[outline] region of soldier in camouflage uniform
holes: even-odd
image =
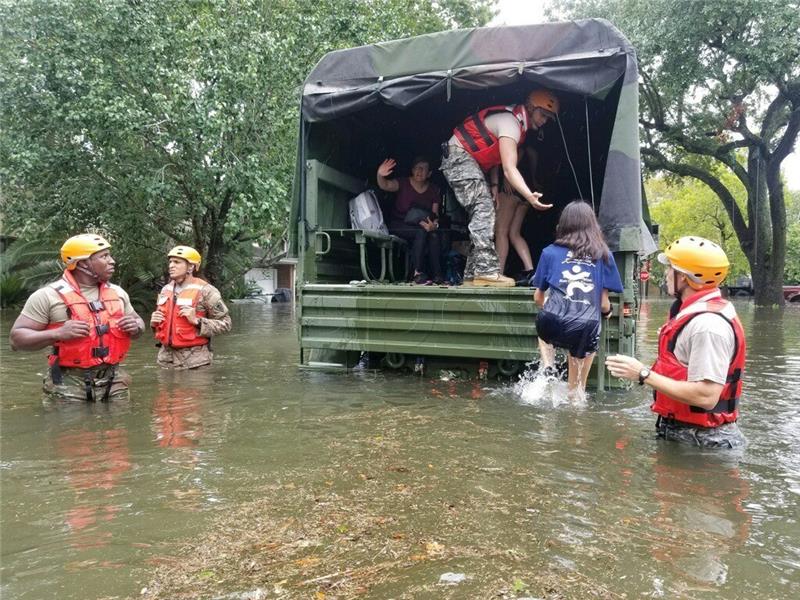
[[[209,338],[228,332],[232,325],[228,309],[222,300],[220,292],[212,285],[194,275],[201,263],[201,255],[194,249],[187,246],[177,246],[169,252],[169,271],[170,281],[162,290],[157,299],[157,308],[152,314],[150,324],[160,345],[157,361],[161,367],[179,369],[191,369],[211,364],[213,357]]]
[[[443,147],[442,171],[450,184],[458,201],[467,211],[471,245],[463,280],[477,286],[512,287],[516,281],[499,273],[499,263],[494,243],[495,208],[498,193],[499,169],[501,165],[506,179],[517,192],[537,210],[547,210],[553,206],[540,202],[541,193],[531,191],[517,168],[519,146],[523,145],[528,129],[538,130],[551,120],[555,119],[559,109],[558,99],[549,90],[539,89],[529,94],[524,105],[490,107],[470,116],[454,130],[453,135]],[[490,182],[487,186],[487,174]]]
[[[128,294],[119,286],[108,283],[115,270],[115,262],[110,252],[110,244],[101,236],[94,234],[82,234],[68,238],[61,248],[61,257],[65,267],[61,279],[37,290],[29,298],[11,329],[10,338],[12,349],[33,351],[52,346],[48,371],[43,383],[45,393],[53,398],[94,402],[127,398],[131,377],[119,366],[129,348],[131,339],[139,337],[145,324],[132,307]]]

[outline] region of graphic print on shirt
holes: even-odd
[[[592,279],[592,272],[584,270],[582,266],[593,266],[592,260],[574,259],[570,250],[565,260],[562,265],[572,264],[569,269],[562,271],[562,278],[559,283],[565,285],[565,296],[569,301],[589,305],[591,304],[589,293],[594,291],[595,285]],[[576,295],[579,290],[582,294]],[[582,297],[585,295],[589,297]]]

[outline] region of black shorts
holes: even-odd
[[[543,310],[538,313],[536,325],[537,329],[537,335],[546,342],[554,346],[567,350],[572,357],[583,359],[588,354],[597,352],[599,345],[600,324],[598,320],[589,320],[577,318],[571,319],[566,319],[558,315]]]

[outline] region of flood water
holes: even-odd
[[[277,540],[276,531],[260,531],[237,511],[267,497],[263,515],[302,529],[309,549],[274,569],[298,568],[296,579],[276,582],[267,571],[248,581],[209,574],[209,592],[184,591],[199,598],[251,590],[258,580],[266,597],[482,598],[585,597],[588,589],[602,597],[800,598],[800,410],[800,306],[764,310],[737,304],[750,344],[740,425],[750,444],[742,456],[696,451],[654,439],[648,395],[642,387],[590,397],[587,407],[543,408],[522,403],[508,382],[442,381],[436,372],[421,378],[378,373],[343,375],[298,371],[299,354],[291,305],[234,305],[234,332],[215,341],[216,364],[205,372],[171,373],[155,368],[155,349],[149,339],[136,341],[127,365],[133,376],[132,400],[118,405],[45,404],[39,392],[45,352],[11,353],[5,341],[14,314],[2,314],[1,493],[2,599],[139,597],[165,565],[176,565],[216,537],[226,543],[246,534]],[[641,358],[653,360],[656,330],[669,307],[667,301],[645,303],[638,331]],[[360,586],[318,589],[357,562],[360,569],[380,564]],[[438,584],[441,574],[464,573],[464,581],[450,587]]]

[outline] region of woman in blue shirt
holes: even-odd
[[[556,229],[556,241],[543,250],[533,279],[534,299],[540,309],[537,318],[537,331],[543,368],[552,367],[554,362],[554,346],[566,349],[569,354],[568,385],[571,400],[583,398],[589,371],[599,344],[601,316],[607,318],[612,314],[608,291],[623,292],[623,286],[613,257],[604,239],[592,207],[583,201],[573,201],[564,208]]]

